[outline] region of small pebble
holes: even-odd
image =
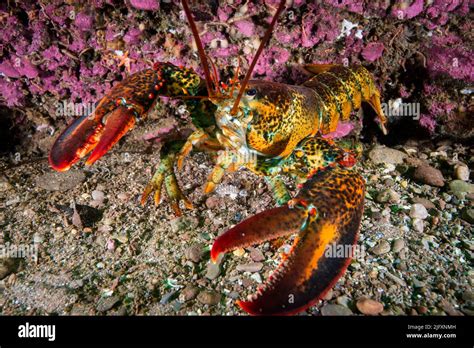
[[[220,276],[220,266],[211,262],[207,264],[207,265],[205,277],[210,280],[213,280]]]
[[[207,208],[212,209],[213,209],[217,207],[221,204],[221,199],[218,197],[215,196],[211,196],[207,198],[205,203]]]
[[[84,285],[84,281],[82,279],[78,279],[76,280],[72,280],[69,284],[68,288],[71,289],[76,290],[82,288]]]
[[[425,283],[421,281],[416,278],[413,278],[413,286],[416,288],[422,288],[426,286],[426,284]]]
[[[63,192],[72,190],[73,188],[77,186],[85,180],[85,176],[83,172],[78,170],[68,170],[70,171],[62,172],[50,171],[36,178],[36,185],[41,188],[50,191],[61,191]]]
[[[474,193],[474,184],[469,183],[461,180],[454,180],[449,183],[449,187],[451,191],[455,195],[459,198],[463,199],[465,195],[470,193]]]
[[[105,196],[103,192],[98,190],[93,190],[91,194],[93,200],[99,202],[103,202],[105,198]]]
[[[243,248],[239,248],[235,250],[234,249],[233,254],[234,256],[241,257],[245,254],[245,250]]]
[[[225,255],[221,254],[218,258],[216,263],[209,261],[207,265],[205,277],[210,280],[213,280],[217,278],[220,274],[221,270],[220,265]]]
[[[376,196],[376,201],[380,203],[398,203],[400,200],[400,195],[395,191],[391,189],[387,189],[382,191]]]
[[[463,292],[462,297],[464,301],[469,302],[474,302],[474,291],[472,290],[467,290]]]
[[[188,247],[185,251],[185,258],[195,263],[197,263],[202,260],[203,252],[203,245],[199,244],[195,244]]]
[[[324,316],[349,316],[353,314],[351,310],[347,307],[342,305],[336,304],[325,304],[321,309],[321,314]]]
[[[195,228],[199,223],[198,219],[194,217],[190,216],[183,216],[172,219],[169,223],[172,231],[175,233],[185,230]]]
[[[374,163],[379,164],[383,163],[398,164],[402,164],[404,159],[408,156],[404,153],[395,149],[388,148],[383,146],[377,146],[370,151],[368,156]]]
[[[251,248],[250,251],[249,255],[251,259],[255,262],[260,262],[265,260],[265,256],[263,254],[259,249],[255,248]]]
[[[345,295],[343,295],[336,298],[336,303],[343,306],[348,307],[348,305],[350,301],[349,297]]]
[[[254,273],[249,277],[259,284],[263,283],[261,275],[258,273]]]
[[[419,306],[416,308],[418,313],[421,314],[426,314],[428,312],[428,308],[424,306]]]
[[[259,262],[252,262],[254,263],[242,264],[237,265],[236,269],[239,271],[244,272],[259,272],[263,267],[263,263]]]
[[[171,302],[176,296],[177,294],[177,290],[171,290],[163,295],[160,300],[160,304],[167,304]]]
[[[392,280],[399,285],[403,287],[407,286],[406,285],[406,282],[402,279],[391,273],[387,271],[385,274],[388,278]]]
[[[468,167],[464,165],[456,165],[454,169],[454,175],[456,178],[457,179],[464,181],[468,181],[470,176],[470,171]]]
[[[377,301],[370,299],[361,299],[357,301],[356,305],[358,310],[362,313],[368,315],[375,315],[379,314],[383,311],[384,307],[383,304]]]
[[[416,218],[412,220],[412,223],[413,229],[418,232],[421,233],[424,231],[424,221],[420,219]]]
[[[120,300],[121,299],[117,296],[112,296],[110,297],[102,298],[98,301],[97,306],[97,311],[101,312],[105,312],[113,308]]]
[[[240,296],[240,294],[239,293],[235,291],[231,291],[228,295],[228,297],[235,300],[239,298]]]
[[[440,187],[444,186],[445,180],[441,172],[437,169],[428,165],[421,165],[417,167],[413,173],[413,177],[416,181],[432,186]]]
[[[412,205],[410,211],[410,217],[419,219],[423,220],[427,218],[428,217],[428,213],[426,209],[423,205],[419,203],[416,203]]]
[[[126,193],[122,192],[124,193],[119,193],[117,196],[117,198],[123,201],[127,201],[129,198],[130,197],[128,193]]]
[[[40,234],[36,233],[33,236],[33,243],[38,244],[42,243],[43,242],[43,238]]]
[[[401,261],[395,265],[395,268],[401,271],[405,271],[407,270],[407,266],[406,262],[402,260],[403,261]],[[404,251],[403,249],[400,253],[400,256]]]
[[[392,246],[392,251],[396,253],[398,253],[400,251],[405,247],[405,243],[403,239],[395,239]]]
[[[423,205],[427,210],[434,209],[436,208],[435,204],[430,200],[425,198],[418,197],[414,197],[412,200],[413,203],[417,203]]]
[[[471,224],[474,224],[474,208],[467,208],[467,207],[462,210],[461,215],[462,219],[463,219]]]
[[[201,291],[197,296],[197,300],[201,303],[207,305],[216,305],[220,302],[221,298],[221,294],[218,293],[213,291]]]
[[[375,247],[371,248],[371,252],[376,255],[381,255],[386,253],[390,251],[391,248],[389,243],[385,240],[380,240]]]
[[[334,294],[334,293],[333,289],[331,289],[321,298],[326,301],[327,301],[331,300]]]

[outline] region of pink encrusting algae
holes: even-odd
[[[43,5],[34,1],[17,2],[14,9],[7,1],[0,5],[0,15],[5,23],[0,35],[0,103],[10,107],[24,106],[32,100],[31,96],[65,98],[78,102],[95,102],[112,84],[129,74],[148,67],[155,61],[166,61],[195,68],[201,74],[200,63],[195,54],[192,36],[178,1],[165,3],[157,0],[130,0],[126,1],[96,0],[81,4],[73,4],[58,0],[52,0]],[[417,54],[425,57],[424,65],[431,79],[427,84],[439,89],[455,101],[457,94],[443,88],[442,79],[453,79],[465,84],[473,82],[473,56],[466,32],[472,31],[472,24],[466,17],[469,12],[469,0],[431,1],[428,5],[424,0],[398,1],[389,7],[386,2],[370,2],[351,0],[328,0],[317,2],[293,0],[273,31],[273,37],[258,62],[254,72],[256,78],[280,81],[297,76],[297,65],[307,63],[363,64],[373,71],[382,90],[392,90],[386,83],[392,83],[387,76],[397,76],[405,67],[400,62],[406,54],[399,28],[406,27],[409,35],[417,35],[418,43]],[[240,56],[243,72],[247,67],[279,1],[273,0],[264,2],[236,0],[213,7],[206,4],[193,3],[192,7],[207,53],[220,69],[224,80],[237,64],[236,56]],[[432,102],[433,94],[427,94],[424,99],[417,101],[424,105],[426,117],[420,119],[420,124],[431,130],[442,117],[456,109],[435,106]],[[397,93],[385,97],[409,99],[416,95],[410,87],[402,84],[396,89]],[[127,52],[130,70],[119,62]],[[343,23],[350,24],[351,29],[343,33]],[[392,28],[393,33],[387,33],[382,27]]]

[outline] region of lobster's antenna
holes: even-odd
[[[282,11],[283,11],[286,0],[281,0],[281,1],[268,29],[267,30],[253,59],[245,77],[243,81],[240,89],[230,114],[234,116],[237,112],[239,103],[242,97],[249,80],[252,74],[254,68],[263,49],[270,37],[277,20]]]
[[[193,19],[192,14],[189,8],[188,4],[186,0],[182,0],[183,8],[191,28],[196,44],[204,72],[206,84],[209,96],[215,96],[211,86],[211,75],[208,63],[204,49],[201,41],[199,35],[196,25]]]

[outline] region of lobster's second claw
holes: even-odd
[[[76,119],[56,140],[49,154],[49,162],[52,168],[58,171],[66,171],[75,163],[91,151],[96,144],[97,140],[101,133],[103,128],[102,124],[97,122],[95,118],[88,116],[83,116]]]
[[[286,206],[265,211],[246,220],[216,239],[211,251],[211,256],[214,260],[219,253],[231,250],[237,247],[245,246],[269,239],[300,231],[290,253],[265,283],[249,301],[238,301],[239,306],[247,312],[254,315],[287,315],[299,312],[316,303],[336,282],[347,268],[352,256],[353,246],[356,242],[363,209],[364,183],[362,177],[353,171],[337,167],[317,173],[305,183],[299,194]],[[342,248],[343,253],[327,254],[328,247],[337,252]]]
[[[135,122],[135,117],[134,110],[124,106],[118,106],[105,115],[105,123],[103,123],[103,118],[97,112],[88,116],[83,116],[78,118],[71,124],[67,128],[58,138],[55,142],[50,152],[49,158],[49,162],[52,168],[59,171],[66,171],[75,163],[92,151],[92,152],[86,163],[89,165],[93,163],[107,152],[128,130],[132,128]]]

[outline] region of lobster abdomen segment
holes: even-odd
[[[387,121],[382,109],[380,101],[380,93],[376,87],[372,76],[365,67],[361,66],[347,67],[340,65],[306,65],[305,68],[316,75],[302,85],[314,90],[320,98],[325,112],[321,115],[320,130],[322,134],[326,134],[335,131],[339,121],[344,121],[350,118],[351,111],[360,109],[362,101],[369,103],[377,114],[379,124],[380,124],[382,131],[386,132],[385,125]]]

